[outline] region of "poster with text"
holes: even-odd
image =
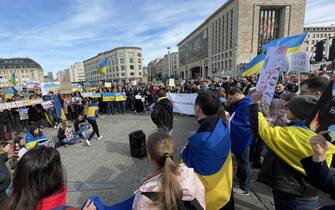
[[[263,94],[263,102],[266,104],[270,105],[275,91],[275,87],[277,83],[280,73],[280,72],[285,71],[285,67],[287,62],[286,59],[286,53],[287,47],[285,46],[277,46],[270,48],[267,53],[265,58],[264,69],[261,71],[259,79],[256,87],[257,91],[261,91]]]
[[[41,89],[42,95],[48,95],[51,90],[54,94],[55,94],[59,93],[60,89],[60,85],[59,82],[44,82],[46,83],[41,83]]]
[[[290,68],[290,72],[293,72],[298,74],[302,72],[310,72],[310,61],[308,54],[305,52],[298,52],[290,55],[289,64]]]

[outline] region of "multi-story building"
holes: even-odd
[[[58,71],[56,74],[57,80],[59,82],[67,82],[68,81],[66,77],[66,73],[65,72],[66,70],[62,71]]]
[[[48,72],[48,74],[46,75],[44,75],[44,82],[52,82],[53,80],[53,73],[52,72]]]
[[[308,35],[304,45],[305,50],[309,55],[312,58],[312,60],[315,55],[316,48],[316,44],[322,40],[327,40],[330,38],[334,38],[335,36],[335,25],[330,25],[332,26],[306,26],[304,29],[305,32],[309,32],[309,35]],[[327,43],[325,42],[325,44],[329,44]]]
[[[0,60],[0,86],[2,87],[10,85],[8,81],[12,76],[13,72],[15,72],[16,76],[16,81],[17,85],[25,85],[35,83],[40,83],[44,81],[44,76],[42,67],[38,63],[33,60],[29,58],[10,58],[6,59],[2,58]]]
[[[181,78],[213,77],[232,76],[236,77],[241,75],[241,67],[244,63],[248,63],[259,52],[262,45],[271,40],[300,33],[303,32],[306,0],[245,0],[241,1],[237,0],[228,0],[212,14],[199,26],[178,44],[179,52],[179,74]]]
[[[84,61],[85,81],[97,81],[106,80],[110,81],[115,80],[141,80],[143,74],[142,63],[142,49],[137,47],[120,47],[99,54],[95,56]],[[100,75],[98,71],[99,64],[105,59],[109,60],[108,61],[108,69],[106,75]]]
[[[178,52],[174,52],[165,55],[164,58],[160,59],[156,59],[152,61],[148,64],[148,68],[150,72],[151,70],[151,78],[160,79],[165,79],[171,77],[169,76],[177,78],[179,75],[178,76],[179,60],[179,54]]]
[[[157,79],[157,67],[158,67],[157,65],[161,59],[162,58],[157,58],[148,63],[148,67],[147,65],[148,71],[148,79],[151,81],[155,79]]]
[[[71,65],[69,69],[70,79],[71,82],[81,82],[85,81],[85,77],[84,64],[83,62],[76,62],[72,65]]]

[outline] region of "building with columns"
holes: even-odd
[[[0,87],[8,86],[10,85],[8,81],[12,77],[12,73],[15,72],[16,76],[16,81],[17,85],[24,85],[36,83],[40,83],[44,81],[44,76],[42,67],[35,61],[29,58],[0,58]]]
[[[259,53],[261,46],[270,40],[297,34],[303,32],[306,0],[245,0],[241,1],[237,0],[228,0],[212,14],[199,26],[186,37],[178,43],[179,53],[179,68],[178,72],[181,79],[203,77],[208,77],[212,78],[226,76],[239,77],[241,74],[241,67]]]

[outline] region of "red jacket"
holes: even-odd
[[[66,200],[67,186],[64,186],[64,189],[59,193],[46,198],[43,198],[39,203],[36,208],[36,210],[48,210],[61,206],[65,206],[66,202]]]

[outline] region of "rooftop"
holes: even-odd
[[[99,53],[95,56],[88,59],[84,60],[84,62],[88,61],[104,54],[106,54],[117,50],[128,49],[132,49],[143,50],[139,47],[125,46],[123,47],[118,47],[108,51],[106,51]]]
[[[43,68],[38,63],[33,60],[29,58],[0,58],[0,69],[12,69],[29,68]]]

